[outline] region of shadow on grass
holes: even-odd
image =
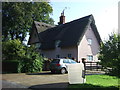
[[[102,90],[119,90],[119,88],[114,86],[110,86],[106,87],[97,85],[87,84],[72,84],[68,86],[68,90],[76,89],[85,90],[99,90],[97,89]]]

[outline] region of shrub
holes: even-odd
[[[11,69],[14,65],[15,68],[17,68],[15,72],[26,72],[24,73],[33,72],[40,72],[42,69],[43,62],[43,58],[40,56],[39,51],[38,53],[33,45],[29,47],[22,44],[20,40],[16,40],[17,39],[13,40],[9,40],[4,42],[2,42],[3,48],[2,47],[3,55],[3,62],[7,62],[5,63],[4,64],[5,67],[3,68],[8,67],[7,65],[11,66],[10,67]],[[13,62],[13,60],[16,60],[16,62]],[[9,63],[7,61],[8,59]],[[15,64],[16,63],[18,64]]]
[[[19,65],[18,72],[32,73],[35,72],[41,72],[42,70],[43,63],[43,59],[37,51],[36,52],[34,47],[29,47],[27,51],[29,51],[25,54],[27,55],[20,60],[19,61]]]

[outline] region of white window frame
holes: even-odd
[[[89,61],[93,61],[93,55],[87,55],[88,62]]]
[[[92,38],[88,38],[87,41],[88,41],[88,45],[92,45]]]

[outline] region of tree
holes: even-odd
[[[15,40],[10,40],[3,42],[2,43],[3,47],[2,48],[3,55],[2,59],[3,57],[3,62],[8,62],[5,64],[9,63],[13,65],[10,67],[17,68],[18,71],[16,72],[38,72],[42,71],[43,62],[43,58],[41,57],[39,52],[34,48],[36,47],[31,45],[30,47],[29,47],[22,44],[20,40],[14,39]],[[13,66],[14,65],[16,66]]]
[[[51,15],[53,10],[52,7],[48,4],[50,3],[44,2],[2,2],[2,27],[3,41],[16,39],[20,39],[22,42],[25,38],[28,31],[29,32],[30,29],[32,25],[33,21],[34,20],[47,23],[50,24],[54,24],[54,22],[52,18],[50,18],[50,13]]]
[[[101,63],[104,67],[108,67],[112,68],[112,74],[118,75],[119,70],[120,66],[120,48],[119,50],[120,44],[120,35],[113,34],[109,36],[109,40],[107,40],[103,43],[101,45],[100,52],[100,56],[99,57],[101,61]]]
[[[25,56],[25,48],[22,44],[20,40],[14,39],[15,40],[10,40],[3,42],[2,43],[2,59],[5,60],[15,60],[19,59],[24,56]]]

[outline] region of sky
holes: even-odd
[[[104,40],[105,40],[109,37],[107,36],[113,32],[117,32],[118,30],[118,4],[119,0],[67,0],[61,1],[55,0],[51,0],[50,3],[51,7],[52,5],[53,11],[53,12],[51,16],[54,20],[56,25],[57,23],[58,25],[59,19],[59,18],[63,10],[64,9],[65,9],[64,13],[65,17],[65,22],[69,22],[73,20],[78,19],[85,16],[92,14],[94,16],[95,22],[96,25],[99,33],[103,41]],[[67,9],[64,8],[67,7]]]
[[[65,21],[66,23],[76,19],[78,19],[85,16],[92,14],[94,16],[96,27],[97,25],[97,28],[102,40],[105,41],[103,40],[108,40],[108,36],[112,33],[114,33],[112,32],[118,33],[118,3],[120,0],[50,0],[50,5],[51,5],[53,9],[53,14],[52,12],[51,16],[54,20],[55,22],[53,23],[57,25],[59,21],[59,18],[63,10],[65,9],[64,13],[65,17]],[[28,34],[26,38],[27,42],[24,43],[27,43],[28,42],[29,36]],[[64,8],[66,7],[67,9]]]

